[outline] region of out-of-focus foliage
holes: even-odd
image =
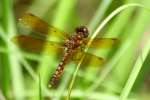
[[[64,99],[69,98],[68,91],[70,86],[74,87],[70,90],[71,94],[70,99],[88,100],[117,100],[121,97],[122,100],[127,97],[127,99],[142,100],[148,100],[144,98],[149,98],[149,75],[150,66],[149,62],[150,58],[149,56],[150,36],[149,32],[150,24],[150,11],[146,8],[149,8],[150,4],[150,0],[67,0],[12,0],[0,0],[0,100],[35,100],[40,99],[47,100],[51,99],[60,100]],[[117,38],[118,40],[115,46],[109,48],[105,48],[93,50],[89,51],[98,56],[102,57],[107,60],[104,64],[98,67],[91,67],[81,66],[78,71],[73,85],[71,84],[73,75],[76,71],[77,64],[70,62],[65,66],[65,70],[61,78],[56,87],[48,89],[47,84],[52,74],[55,70],[61,58],[60,54],[54,52],[47,55],[43,53],[39,54],[28,52],[21,50],[16,45],[12,43],[11,38],[18,34],[32,34],[29,29],[22,29],[18,22],[18,18],[27,12],[32,13],[37,16],[40,17],[51,25],[71,34],[74,34],[74,30],[77,26],[84,25],[88,26],[90,33],[91,37],[97,28],[104,20],[104,19],[121,6],[126,5],[132,3],[137,3],[142,5],[144,7],[134,6],[125,8],[125,9],[111,19],[96,37],[100,37]]]

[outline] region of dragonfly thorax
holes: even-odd
[[[74,49],[80,46],[81,45],[82,45],[84,39],[88,37],[89,33],[87,28],[84,26],[79,26],[81,27],[77,27],[76,30],[76,34],[72,36],[68,39],[66,40],[65,45],[68,49]]]
[[[80,35],[76,34],[70,37],[70,38],[66,40],[65,45],[68,49],[74,49],[79,47],[83,42],[82,43],[83,39]]]

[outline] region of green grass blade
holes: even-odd
[[[147,56],[150,51],[150,37],[148,41],[148,42],[142,50],[142,51],[139,55],[139,57],[138,57],[134,66],[132,70],[126,83],[123,90],[122,91],[121,95],[120,96],[120,100],[126,100],[129,94],[130,93],[136,79],[140,71],[145,60]]]
[[[42,100],[42,96],[41,83],[41,78],[39,73],[39,100]]]
[[[132,55],[134,55],[136,50],[137,50],[137,46],[139,42],[143,32],[148,25],[150,20],[149,19],[149,13],[150,12],[144,10],[146,9],[143,5],[144,11],[139,12],[137,16],[134,20],[133,23],[130,23],[131,26],[129,26],[125,32],[126,33],[127,33],[129,34],[125,36],[124,39],[127,39],[123,41],[123,43],[128,42],[131,44],[129,48],[127,49],[126,50],[124,54],[120,59],[120,60],[115,67],[109,78],[110,79],[106,79],[108,80],[103,83],[106,84],[107,84],[107,89],[109,88],[110,90],[110,86],[109,83],[111,83],[115,85],[114,87],[119,86],[121,89],[121,87],[125,82],[130,72],[131,69],[132,71],[132,64],[134,63],[134,59],[137,57]],[[113,88],[112,91],[116,91],[116,92],[118,91],[119,93],[118,89]],[[116,77],[118,79],[117,82],[115,81]],[[144,1],[147,3],[148,3],[148,1]],[[134,26],[134,27],[130,27],[132,26]],[[126,58],[127,56],[128,58],[128,59]]]
[[[98,27],[91,37],[91,40],[88,42],[87,47],[85,51],[86,52],[91,44],[93,40],[98,34],[101,30],[112,18],[123,10],[129,7],[140,6],[140,7],[143,5],[135,4],[126,4],[128,5],[124,5],[120,7],[110,14]],[[76,77],[78,71],[83,60],[85,55],[83,55],[83,56],[78,64],[76,69],[74,73],[70,84],[69,87],[68,97],[70,97],[72,88]]]
[[[7,68],[10,68],[11,72],[12,85],[14,97],[17,99],[15,100],[23,100],[24,98],[22,94],[20,93],[24,92],[24,86],[23,81],[22,70],[16,55],[17,55],[17,51],[14,48],[10,42],[6,43],[8,47],[8,49],[11,53],[11,51],[14,52],[13,54],[9,53],[6,55],[4,56],[9,58],[6,59],[8,60],[4,62],[7,64],[10,64],[5,66],[3,64],[3,68]],[[3,25],[4,27],[4,33],[8,35],[7,39],[10,39],[11,36],[16,33],[15,25],[14,22],[14,18],[12,12],[12,2],[9,0],[4,0],[2,1],[3,5],[3,13],[4,17],[3,15],[4,21],[3,19],[4,23]],[[7,70],[6,74],[5,72],[4,74],[9,75],[8,70],[8,69]],[[5,83],[10,85],[10,81],[6,81],[9,83]],[[7,78],[5,77],[6,79],[10,79],[7,77]]]

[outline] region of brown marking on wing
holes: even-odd
[[[21,17],[19,18],[19,22],[23,23],[26,27],[33,29],[33,32],[34,30],[36,34],[47,36],[47,35],[51,35],[58,36],[65,39],[68,38],[69,35],[66,33],[62,31],[61,31],[58,29],[52,26],[49,26],[49,24],[45,22],[45,21],[38,17],[30,13],[26,13]]]
[[[30,36],[22,35],[18,35],[14,37],[11,39],[15,44],[16,44],[21,47],[21,48],[31,52],[40,53],[44,47],[45,49],[46,47],[46,52],[49,53],[51,53],[52,50],[57,50],[62,51],[64,48],[63,44],[56,42],[52,42],[48,41],[35,38],[34,38]]]

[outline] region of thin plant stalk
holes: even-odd
[[[138,6],[139,7],[143,7],[143,5],[137,4],[133,4],[135,3],[131,4],[124,5],[118,8],[107,17],[105,19],[98,27],[91,37],[91,38],[88,43],[87,45],[87,49],[86,47],[85,52],[87,51],[93,40],[98,34],[100,31],[112,18],[123,10],[127,8],[132,7]],[[71,99],[70,98],[72,88],[76,77],[78,71],[83,60],[85,55],[83,55],[79,63],[78,64],[76,69],[73,75],[71,82],[69,86],[68,96],[67,100]]]

